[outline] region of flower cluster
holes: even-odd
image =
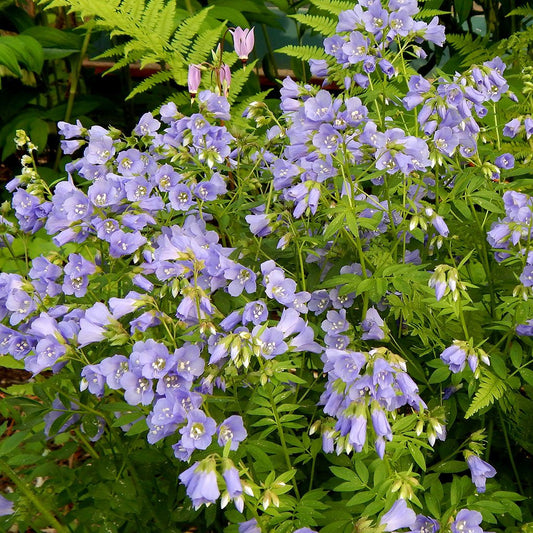
[[[468,342],[455,340],[452,344],[443,351],[440,356],[443,362],[447,364],[450,370],[454,373],[459,373],[465,368],[467,361],[469,366],[475,377],[479,377],[479,371],[478,366],[480,360],[488,366],[490,365],[490,360],[486,352],[480,348],[473,348]]]
[[[511,262],[519,261],[522,266],[522,271],[519,277],[520,284],[514,290],[514,296],[520,295],[525,301],[530,297],[533,285],[533,252],[531,248],[533,212],[533,200],[530,196],[517,191],[509,190],[504,193],[503,200],[506,216],[493,224],[487,235],[488,242],[495,250],[495,259],[500,262],[507,260]],[[520,324],[515,328],[518,335],[533,336],[533,319],[529,319],[525,324]]]
[[[445,40],[444,27],[439,24],[436,16],[429,24],[413,18],[419,11],[416,0],[400,1],[393,0],[384,5],[380,2],[360,2],[354,9],[340,12],[336,35],[328,38],[323,42],[326,53],[335,58],[336,63],[344,69],[357,66],[358,72],[351,77],[346,77],[344,83],[347,89],[353,82],[365,88],[370,84],[369,75],[378,69],[390,78],[396,74],[396,68],[387,58],[386,51],[399,42],[404,46],[411,43],[417,56],[423,56],[424,52],[419,45],[426,41],[442,46]],[[315,68],[326,68],[323,64],[315,64]]]
[[[361,452],[366,444],[368,420],[371,420],[375,439],[375,450],[382,459],[385,452],[385,440],[392,441],[393,435],[388,416],[406,404],[416,411],[426,406],[418,394],[418,387],[406,372],[405,360],[384,348],[380,348],[365,352],[350,350],[346,344],[341,348],[328,347],[322,357],[328,378],[325,392],[321,396],[320,402],[324,407],[324,412],[336,419],[334,427],[324,427],[323,432],[323,447],[326,452],[332,452],[335,448],[338,455],[344,451],[352,451]],[[350,327],[342,314],[335,311],[329,311],[327,320],[323,322],[323,329],[336,333],[329,340],[339,346],[336,336]]]
[[[474,67],[464,75],[456,74],[451,81],[439,79],[434,85],[420,75],[413,75],[408,81],[409,90],[403,101],[405,109],[410,110],[422,104],[417,116],[419,125],[427,135],[431,136],[431,142],[442,156],[451,157],[458,151],[465,159],[472,158],[478,151],[477,145],[480,126],[475,117],[482,118],[487,114],[487,105],[498,101],[504,94],[508,93],[509,87],[503,75],[506,66],[500,58],[487,62],[480,67]],[[499,168],[513,168],[514,160],[509,153],[497,159],[492,171],[499,177]],[[515,98],[511,92],[510,98]]]

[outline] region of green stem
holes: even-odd
[[[36,510],[40,512],[46,519],[49,525],[53,527],[59,533],[68,533],[68,529],[60,523],[54,515],[45,507],[41,501],[32,491],[26,483],[7,463],[7,462],[0,458],[0,470],[10,478],[24,496],[29,500]]]
[[[524,492],[516,464],[514,460],[513,454],[510,443],[508,435],[507,430],[501,409],[498,407],[499,416],[502,429],[509,458],[510,463],[515,476],[520,493],[524,495]]]
[[[80,442],[83,448],[90,454],[93,459],[100,459],[99,455],[90,443],[79,429],[75,429],[76,436],[77,438]]]
[[[282,424],[280,420],[276,405],[272,396],[272,392],[269,390],[269,397],[272,409],[278,432],[279,437],[287,467],[289,470],[293,470],[285,438]],[[294,478],[293,486],[295,494],[298,500],[300,500],[300,496],[297,484]]]
[[[267,49],[267,55],[270,61],[275,74],[275,78],[278,78],[278,72],[277,65],[275,60],[274,53],[270,38],[268,34],[266,24],[261,24],[262,31]]]

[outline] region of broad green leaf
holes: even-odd
[[[4,65],[6,67],[14,74],[20,77],[22,73],[19,66],[16,53],[12,49],[12,48],[4,42],[5,37],[0,37],[0,65]]]

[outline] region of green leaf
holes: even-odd
[[[330,466],[330,471],[338,478],[342,479],[346,481],[351,482],[358,484],[360,483],[357,475],[351,470],[345,467]]]
[[[350,0],[311,0],[312,4],[322,10],[337,16],[343,11],[353,9],[354,2]]]
[[[459,24],[462,24],[469,16],[473,6],[473,0],[454,0],[454,6],[457,17]]]
[[[426,464],[424,456],[420,449],[416,447],[416,445],[412,442],[408,442],[408,448],[411,454],[411,455],[420,468],[424,471],[426,471]]]
[[[449,376],[451,372],[447,366],[443,366],[441,367],[436,369],[432,374],[428,380],[430,384],[435,384],[444,382]]]
[[[303,61],[309,61],[309,59],[326,59],[327,55],[322,47],[314,46],[308,46],[310,45],[302,46],[288,45],[274,51],[278,53],[287,55],[291,57],[294,57]]]
[[[48,123],[38,117],[36,120],[32,121],[29,128],[28,133],[32,141],[38,148],[38,152],[41,153],[45,149],[47,142],[48,137],[49,129]]]
[[[520,373],[522,377],[529,385],[533,386],[533,370],[525,368],[520,370]]]
[[[4,65],[14,74],[20,77],[22,74],[18,63],[17,56],[13,50],[2,40],[4,38],[0,37],[0,65]]]
[[[521,366],[523,358],[523,352],[522,347],[520,343],[516,341],[512,343],[510,350],[510,355],[511,361],[513,365],[515,368],[519,368]]]
[[[4,457],[17,448],[26,438],[30,432],[28,429],[23,431],[19,431],[8,437],[4,437],[0,445],[0,456]]]
[[[349,506],[352,505],[357,505],[365,503],[375,498],[375,494],[371,491],[363,491],[365,492],[360,492],[354,495],[354,496],[345,504]]]
[[[79,53],[82,47],[83,37],[68,31],[64,31],[48,26],[34,26],[24,31],[21,35],[26,35],[31,37],[38,41],[42,47],[44,59],[58,59],[67,57],[75,53]]]
[[[132,425],[128,431],[127,430],[126,435],[131,436],[133,436],[144,432],[148,430],[148,428],[145,417]]]
[[[241,12],[233,7],[226,6],[214,5],[211,10],[211,15],[215,18],[222,21],[226,20],[235,26],[238,26],[244,28],[248,28],[249,24],[247,20]]]
[[[173,72],[163,70],[154,74],[153,74],[136,85],[134,89],[127,95],[126,100],[128,100],[132,98],[136,95],[151,89],[156,85],[171,80],[173,77]]]
[[[299,14],[290,15],[290,17],[295,19],[302,24],[309,27],[313,30],[327,37],[333,36],[336,32],[336,27],[339,19],[325,16],[312,15],[308,14],[298,13]]]
[[[359,477],[364,484],[368,483],[369,478],[369,474],[368,469],[363,461],[359,457],[357,454],[354,459],[356,472]]]
[[[3,355],[1,356],[0,357],[0,367],[14,369],[23,369],[25,368],[24,361],[20,360],[16,360],[13,356],[9,355]]]

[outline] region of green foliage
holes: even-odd
[[[326,16],[313,15],[307,14],[296,14],[290,16],[298,21],[298,22],[327,37],[334,35],[336,30],[337,20],[334,18]]]
[[[301,60],[303,61],[307,61],[310,59],[323,59],[327,57],[323,49],[316,46],[304,45],[300,46],[294,45],[288,45],[277,50],[278,53],[282,53]]]
[[[491,59],[494,55],[487,46],[489,40],[488,36],[483,37],[477,35],[476,37],[469,33],[465,34],[448,35],[447,40],[453,49],[461,55],[461,66],[468,66],[474,63],[479,64]]]
[[[61,7],[86,19],[90,20],[96,29],[107,31],[113,39],[123,40],[96,58],[116,58],[116,62],[107,72],[113,72],[135,62],[139,63],[141,68],[154,63],[161,66],[162,71],[154,73],[132,90],[127,97],[131,98],[152,89],[157,85],[171,80],[181,87],[186,85],[189,64],[201,64],[210,60],[212,51],[223,36],[226,29],[225,18],[236,18],[230,9],[219,6],[202,8],[192,15],[183,9],[177,7],[176,3],[162,0],[113,0],[42,0],[40,4],[50,8]],[[239,82],[241,89],[244,83]]]

